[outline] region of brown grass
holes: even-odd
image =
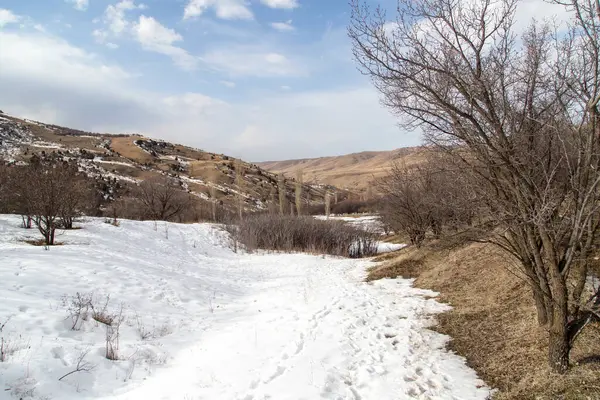
[[[553,375],[547,366],[547,332],[537,326],[531,295],[524,282],[509,271],[512,262],[493,245],[476,243],[467,244],[465,236],[458,235],[454,239],[434,242],[420,249],[410,248],[405,250],[394,260],[372,270],[368,279],[398,276],[416,277],[415,285],[440,292],[440,300],[448,303],[453,307],[452,311],[439,316],[437,330],[452,337],[450,349],[466,357],[469,364],[489,386],[500,390],[493,399],[500,400],[600,399],[600,327],[596,326],[587,329],[579,338],[572,352],[573,367],[566,376]]]
[[[424,264],[423,260],[419,259],[403,259],[403,260],[391,262],[380,267],[371,270],[365,280],[370,281],[386,278],[395,278],[400,277],[408,279],[413,278],[417,278],[423,270]]]
[[[35,246],[46,246],[46,244],[45,239],[31,239],[29,240],[24,240],[22,241],[26,243]],[[64,244],[61,242],[55,241],[53,245],[50,246],[61,246]]]
[[[132,136],[130,137],[118,137],[112,138],[110,146],[112,150],[116,152],[122,156],[135,161],[142,164],[155,161],[154,157],[147,153],[134,143],[136,139],[137,140],[143,138],[139,136]]]

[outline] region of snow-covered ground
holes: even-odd
[[[125,221],[117,228],[97,218],[83,222],[82,229],[61,234],[57,239],[64,244],[47,250],[21,242],[26,236],[37,237],[36,232],[19,229],[20,217],[0,215],[0,325],[7,322],[0,334],[8,354],[0,366],[0,399],[116,399],[120,400],[177,399],[251,400],[348,399],[376,400],[397,399],[485,399],[489,391],[463,359],[443,349],[448,338],[427,329],[433,315],[448,308],[434,300],[435,293],[411,287],[411,280],[385,280],[367,284],[362,281],[370,261],[295,254],[237,254],[229,249],[227,236],[210,224],[187,225]],[[89,317],[75,324],[67,308],[77,292],[84,296],[93,295],[94,310],[103,310],[106,296],[110,296],[106,314],[122,315],[116,361],[105,359],[107,326]],[[62,376],[76,369],[79,359],[81,367],[92,370],[73,373],[58,381]]]

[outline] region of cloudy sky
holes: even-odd
[[[9,114],[96,132],[137,133],[257,161],[334,155],[367,150],[383,150],[419,144],[419,133],[404,132],[397,127],[395,118],[379,104],[378,95],[371,87],[369,80],[358,72],[352,60],[346,29],[349,17],[347,0],[1,0],[0,5],[0,109]],[[549,10],[540,0],[525,0],[523,19]],[[395,0],[381,0],[391,4]]]

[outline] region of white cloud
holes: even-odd
[[[5,9],[0,9],[0,28],[4,27],[6,25],[19,22],[22,18],[14,14],[11,10]]]
[[[141,44],[144,49],[150,51],[166,55],[172,58],[175,63],[182,68],[187,69],[193,69],[197,64],[197,59],[189,54],[186,50],[172,44],[183,40],[182,36],[172,29],[166,27],[153,18],[142,15],[132,29],[137,41]]]
[[[276,22],[269,24],[275,29],[281,31],[294,31],[295,29],[293,25],[292,24],[292,20],[289,20],[285,22]]]
[[[108,5],[104,13],[102,20],[105,26],[105,29],[97,29],[93,31],[93,35],[99,43],[103,43],[110,37],[118,37],[130,29],[131,23],[126,17],[126,12],[138,9],[138,10],[142,10],[147,7],[143,4],[136,4],[134,0],[122,0],[115,4]]]
[[[523,0],[519,2],[518,1],[515,22],[515,29],[518,34],[524,32],[534,19],[541,23],[543,20],[554,21],[560,25],[569,20],[572,14],[565,6],[548,2],[544,0]]]
[[[236,83],[235,82],[227,81],[220,81],[221,84],[229,88],[234,88],[236,87]]]
[[[283,54],[265,51],[261,48],[249,48],[242,46],[238,46],[225,49],[216,49],[208,52],[201,58],[206,64],[216,70],[227,74],[231,76],[242,77],[271,77],[294,76],[305,76],[309,73],[300,62],[291,60]]]
[[[89,0],[66,0],[66,2],[73,4],[73,5],[76,10],[83,11],[87,10],[87,9],[89,5]]]
[[[261,91],[261,96],[237,103],[228,103],[200,93],[177,93],[167,96],[141,89],[132,75],[117,66],[106,63],[100,58],[57,38],[43,34],[5,33],[0,30],[0,104],[5,112],[70,127],[100,132],[129,133],[135,132],[256,161],[277,158],[292,158],[336,154],[363,150],[367,148],[388,148],[417,144],[417,136],[401,136],[396,127],[394,118],[378,104],[378,96],[370,86],[326,91],[300,93],[288,92],[277,94]],[[163,32],[163,45],[176,38],[176,34]]]
[[[203,14],[207,9],[212,8],[217,16],[222,19],[232,20],[237,19],[253,19],[254,17],[247,0],[189,0],[184,10],[184,19],[187,19],[197,17]]]
[[[272,8],[291,9],[298,7],[299,5],[297,0],[261,0],[261,4],[262,3],[267,6]]]

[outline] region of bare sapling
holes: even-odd
[[[239,159],[236,159],[234,168],[236,173],[235,180],[237,188],[237,197],[238,215],[240,222],[243,218],[244,198],[243,194],[244,188],[244,167]]]
[[[296,214],[299,216],[302,215],[302,208],[303,176],[303,172],[302,170],[298,170],[296,174],[295,191]]]
[[[77,362],[73,370],[65,374],[57,379],[60,381],[69,376],[73,374],[82,372],[89,373],[95,369],[95,365],[85,360],[86,356],[87,356],[91,350],[87,349],[83,351],[78,355]]]
[[[279,205],[279,209],[280,215],[284,215],[285,213],[285,206],[286,194],[285,183],[285,179],[283,174],[279,174],[278,177],[278,185]]]
[[[214,184],[210,186],[209,190],[211,202],[211,207],[212,221],[215,222],[217,221],[217,192],[216,188]]]
[[[106,358],[110,360],[119,360],[119,347],[120,331],[120,327],[124,319],[123,314],[123,305],[121,305],[119,312],[112,320],[110,325],[106,325]]]

